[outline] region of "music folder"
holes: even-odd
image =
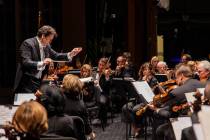
[[[136,82],[132,82],[132,83],[136,90],[138,94],[141,94],[145,99],[148,103],[153,101],[154,94],[152,90],[146,81],[134,81]]]
[[[16,93],[14,99],[14,105],[20,105],[25,101],[35,100],[36,99],[36,95],[35,97],[34,93]]]

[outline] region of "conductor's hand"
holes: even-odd
[[[49,58],[45,58],[43,62],[45,65],[49,65],[52,61],[53,60]]]
[[[70,52],[69,53],[70,57],[72,58],[82,51],[82,48],[80,47],[76,48],[75,48]]]

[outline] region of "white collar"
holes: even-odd
[[[45,47],[41,42],[38,37],[35,38],[37,39],[39,46],[39,48],[42,49]]]

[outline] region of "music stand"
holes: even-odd
[[[154,94],[152,90],[146,81],[135,81],[137,82],[132,82],[132,83],[136,90],[139,95],[141,95],[142,98],[145,103],[149,103],[153,101]],[[150,123],[152,127],[153,122],[153,118],[147,115],[145,115],[145,121],[144,126],[145,124],[144,128],[145,134],[145,140],[147,139],[147,129]],[[152,130],[154,131],[154,126]]]
[[[159,81],[157,82],[163,82],[168,81],[168,78],[166,74],[155,74],[155,78]]]
[[[111,88],[110,92],[110,96],[115,95],[121,96],[122,98],[121,105],[126,105],[126,109],[128,109],[128,102],[131,101],[136,101],[139,97],[134,87],[133,86],[132,81],[122,78],[112,78],[110,82]],[[126,140],[128,140],[128,123],[126,120]],[[111,105],[112,107],[112,104]]]

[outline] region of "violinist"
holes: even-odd
[[[140,136],[139,135],[140,130],[142,130],[144,118],[136,116],[137,109],[138,110],[145,105],[141,100],[137,105],[136,104],[132,102],[128,103],[128,105],[124,105],[122,109],[122,114],[123,120],[128,121],[132,124],[132,130],[134,130],[134,137]],[[158,82],[156,78],[155,78],[153,74],[153,70],[151,66],[147,61],[146,63],[142,64],[140,68],[138,74],[140,82],[141,81],[146,81],[152,89],[156,86]]]
[[[84,82],[83,91],[83,100],[87,108],[89,107],[98,106],[99,103],[100,105],[100,96],[101,94],[99,88],[95,85],[93,79],[92,81]],[[93,76],[92,72],[92,68],[91,65],[87,64],[84,64],[80,69],[80,78],[84,78],[91,77]]]
[[[186,102],[186,99],[184,93],[187,93],[196,91],[197,88],[201,88],[204,87],[198,80],[194,79],[192,79],[192,72],[191,68],[187,65],[186,65],[183,64],[178,66],[177,69],[175,73],[176,77],[176,81],[179,86],[180,87],[176,88],[169,93],[169,99],[166,103],[161,106],[161,108],[157,108],[153,105],[149,105],[149,108],[155,111],[156,117],[154,118],[164,118],[166,120],[171,117],[172,117],[173,113],[172,114],[171,109],[172,105],[176,104],[177,102],[182,103]],[[170,139],[171,135],[171,131],[170,126],[168,123],[160,122],[160,119],[157,119],[156,121],[164,124],[160,125],[159,125],[156,131],[157,136],[158,134],[158,139],[162,139],[167,138],[165,139]]]
[[[197,66],[197,70],[199,77],[200,81],[204,84],[206,84],[207,81],[210,81],[210,65],[209,61],[205,60],[204,61],[200,61]]]
[[[196,137],[192,127],[193,126],[186,128],[182,130],[182,138],[180,139],[185,140],[196,140]],[[206,104],[204,105],[210,105],[210,83],[207,83],[204,91],[204,96],[203,101],[205,102],[202,102]],[[197,115],[198,111],[201,111],[199,110],[195,111],[195,109],[191,117],[192,119],[192,121],[193,125],[195,123],[199,123],[199,120]],[[205,120],[208,121],[210,120]],[[200,105],[201,107],[201,104]]]
[[[116,69],[115,67],[115,72],[113,76],[119,78],[130,77],[134,78],[135,76],[133,71],[128,64],[128,63],[127,59],[123,56],[122,55],[118,57],[116,62],[117,64]]]
[[[105,124],[107,123],[107,113],[109,105],[108,106],[109,101],[109,97],[110,81],[110,76],[108,72],[109,70],[109,59],[104,57],[102,59],[101,57],[98,63],[98,68],[94,82],[96,89],[98,89],[96,94],[99,95],[99,99],[97,99],[99,103],[100,108],[99,113],[99,119],[101,119],[102,123]]]
[[[159,58],[157,56],[153,56],[150,61],[150,65],[151,65],[153,71],[156,73],[158,72],[157,69],[157,65],[159,61]]]
[[[157,80],[154,76],[154,72],[152,67],[151,66],[147,61],[146,63],[145,63],[140,67],[138,75],[139,75],[139,79],[140,81],[142,80],[147,82],[152,89],[155,85],[156,85],[158,81]]]

